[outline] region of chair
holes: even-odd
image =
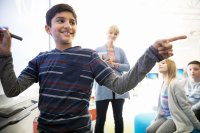
[[[192,133],[200,133],[200,131],[195,129],[195,130],[192,131]]]
[[[134,133],[146,133],[146,129],[150,124],[152,120],[156,117],[156,113],[155,112],[151,112],[149,113],[145,113],[137,114],[134,119]]]

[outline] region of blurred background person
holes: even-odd
[[[186,78],[184,82],[186,83],[184,83],[185,85],[186,95],[188,98],[188,99],[192,106],[192,110],[193,110],[195,114],[199,121],[200,119],[200,62],[196,60],[189,62],[187,66],[187,72],[188,78]]]
[[[123,118],[123,107],[125,99],[126,98],[130,98],[129,94],[128,92],[123,94],[124,95],[120,95],[116,93],[104,86],[100,86],[99,84],[95,83],[94,84],[95,91],[96,109],[96,116],[95,133],[103,133],[104,131],[104,124],[105,126],[106,116],[107,112],[109,103],[113,104],[112,105],[114,119],[115,127],[115,133],[123,133],[124,129]],[[117,38],[119,34],[119,30],[117,26],[113,25],[109,27],[107,35],[107,40],[106,44],[100,47],[96,48],[96,50],[102,59],[109,64],[111,68],[116,71],[119,75],[123,75],[122,74],[130,69],[130,66],[125,53],[123,49],[115,46],[114,43]]]
[[[146,130],[147,133],[175,133],[173,132],[180,133],[188,133],[192,132],[194,128],[200,130],[200,123],[193,112],[186,96],[185,93],[183,84],[178,80],[176,78],[176,65],[174,61],[169,59],[166,59],[160,62],[159,63],[158,68],[163,77],[163,81],[160,92],[159,97],[157,112],[157,116],[153,122],[151,124]]]

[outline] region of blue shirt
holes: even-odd
[[[171,118],[170,110],[169,109],[168,94],[168,90],[169,88],[165,86],[162,86],[160,100],[161,105],[161,109],[163,116],[167,118]]]
[[[116,99],[121,99],[130,98],[129,93],[130,92],[123,93],[125,94],[120,95],[116,93],[114,93],[115,97],[113,95],[113,91],[105,86],[102,86],[95,82],[94,84],[95,96],[95,100],[98,101],[111,99],[115,98]],[[124,50],[118,47],[114,46],[114,52],[115,58],[115,62],[118,63],[119,67],[117,68],[113,68],[115,72],[116,72],[120,75],[121,75],[125,72],[127,72],[130,68],[130,66],[125,53]],[[96,50],[101,57],[101,54],[107,54],[107,46],[106,45],[96,48]]]
[[[200,103],[199,104],[200,100],[200,82],[194,82],[189,79],[188,78],[186,85],[185,83],[186,95],[187,95],[189,100],[192,105],[194,105],[198,103],[199,105]]]

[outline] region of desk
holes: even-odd
[[[30,115],[20,121],[15,124],[9,125],[1,130],[0,129],[0,133],[33,133],[33,121],[35,117],[39,116],[39,111],[37,108],[33,110]]]
[[[39,111],[37,107],[37,103],[34,103],[38,100],[38,95],[20,95],[16,97],[10,98],[9,98],[4,95],[0,95],[0,109],[6,108],[13,107],[16,105],[20,105],[17,107],[24,107],[24,109],[19,112],[8,117],[9,118],[0,117],[0,133],[33,133],[33,121],[35,117],[39,115]],[[19,114],[28,114],[24,116],[26,117],[21,117],[24,119],[19,119]],[[14,120],[19,120],[19,121],[13,124],[7,124],[7,122],[16,121]],[[32,102],[35,104],[30,104],[30,100],[31,101],[34,100],[35,102]]]

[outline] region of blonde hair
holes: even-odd
[[[115,25],[113,25],[109,27],[108,33],[112,32],[117,33],[118,36],[119,32],[119,28]]]
[[[165,59],[167,66],[168,69],[167,74],[168,75],[167,79],[167,83],[169,86],[170,81],[175,78],[176,78],[176,71],[177,71],[175,62],[173,60],[169,59]]]

